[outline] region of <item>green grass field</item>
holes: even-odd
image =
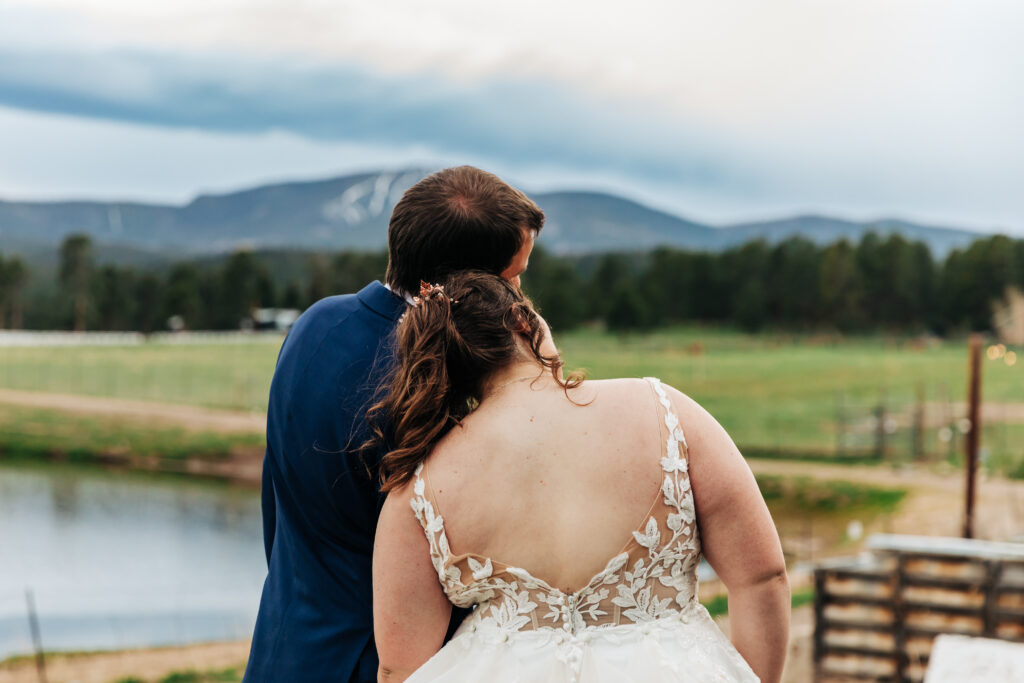
[[[892,412],[909,411],[920,386],[927,401],[965,401],[967,381],[967,352],[965,341],[942,342],[922,348],[905,341],[875,338],[821,341],[813,337],[761,335],[755,336],[689,328],[624,339],[605,335],[579,334],[563,337],[560,344],[569,365],[586,367],[594,378],[655,375],[696,399],[722,423],[739,444],[767,449],[834,451],[836,443],[837,411],[842,402],[850,421],[864,418],[883,400]],[[1011,367],[985,360],[983,379],[985,400],[1024,403],[1024,362]],[[926,434],[926,447],[936,451],[936,434]],[[910,447],[896,440],[910,437],[898,434],[892,437],[892,447]],[[858,440],[868,444],[873,436],[869,431]],[[704,349],[702,353],[689,352],[698,344]],[[1018,437],[1024,430],[1013,430]]]
[[[234,683],[242,680],[243,669],[235,668],[222,669],[224,670],[199,671],[191,670],[177,671],[158,679],[157,683]],[[145,679],[134,677],[120,679],[114,683],[148,683]]]
[[[697,399],[722,423],[741,447],[780,455],[808,453],[832,454],[836,450],[840,405],[844,406],[848,445],[852,450],[871,451],[876,431],[865,427],[875,406],[884,401],[890,415],[907,423],[919,387],[928,402],[963,401],[966,394],[967,351],[964,340],[916,344],[909,340],[877,338],[829,339],[808,336],[767,334],[753,336],[727,330],[689,327],[626,338],[582,329],[557,338],[569,368],[584,367],[592,378],[655,375]],[[219,409],[264,410],[278,345],[268,344],[202,345],[149,344],[135,347],[10,348],[0,350],[0,387],[193,404]],[[1024,358],[1014,366],[983,359],[983,397],[988,401],[1024,404]],[[982,440],[994,461],[1024,459],[1024,424],[986,425]],[[938,441],[938,428],[926,430],[924,444],[928,453],[955,456],[962,450],[959,434],[949,444]],[[897,454],[910,451],[910,431],[902,428],[886,438],[889,451]]]
[[[13,389],[135,399],[239,410],[265,410],[268,390],[279,346],[273,343],[251,343],[196,345],[154,344],[134,346],[108,347],[100,346],[26,348],[18,347],[0,349],[0,387]]]
[[[181,459],[190,458],[217,459],[225,457],[235,449],[258,451],[264,446],[264,435],[257,433],[221,433],[201,431],[187,431],[179,427],[147,424],[138,420],[113,417],[70,414],[53,410],[0,404],[0,455],[12,459],[57,459],[72,462],[90,462],[102,456],[138,457],[157,456],[161,458]]]

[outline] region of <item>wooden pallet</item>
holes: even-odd
[[[1024,642],[1024,545],[953,539],[908,536],[878,535],[869,539],[870,552],[864,557],[824,562],[815,569],[815,622],[814,645],[815,677],[821,683],[836,683],[843,681],[922,682],[934,638],[941,633],[951,633]]]

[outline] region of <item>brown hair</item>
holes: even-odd
[[[389,257],[386,279],[391,286],[409,294],[416,294],[421,280],[440,282],[451,273],[466,269],[474,269],[499,274],[508,267],[524,242],[527,231],[541,232],[545,216],[532,200],[494,175],[471,166],[461,166],[443,170],[428,176],[406,191],[394,209],[390,220],[388,237]]]
[[[374,435],[363,448],[370,449],[386,443],[390,449],[381,459],[380,473],[381,491],[386,492],[407,483],[441,438],[482,400],[486,381],[494,372],[516,361],[521,352],[518,340],[524,341],[537,362],[549,371],[566,393],[583,381],[582,374],[574,373],[565,381],[558,374],[564,363],[557,355],[547,357],[539,350],[545,335],[544,325],[528,299],[514,284],[498,276],[478,271],[465,271],[448,277],[443,284],[443,293],[425,298],[407,310],[396,331],[396,365],[383,398],[368,411],[367,417]]]

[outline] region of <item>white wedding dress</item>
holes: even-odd
[[[506,565],[475,554],[451,554],[442,517],[436,514],[436,502],[422,475],[422,465],[416,470],[412,507],[429,540],[432,561],[445,592],[454,605],[474,609],[445,646],[406,681],[412,683],[435,681],[616,683],[625,681],[750,682],[759,680],[697,599],[696,570],[701,554],[688,471],[684,435],[661,383],[648,377],[657,395],[667,451],[661,461],[664,483],[640,529],[587,585],[570,594],[553,587],[524,569]]]

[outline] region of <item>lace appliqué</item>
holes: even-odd
[[[428,539],[432,562],[445,593],[455,606],[476,608],[462,628],[492,630],[501,634],[533,629],[578,634],[589,629],[670,618],[688,619],[689,611],[697,602],[696,568],[700,558],[700,546],[695,519],[695,510],[688,472],[685,437],[662,384],[655,378],[646,378],[653,388],[662,411],[667,434],[665,454],[660,463],[665,476],[658,498],[641,530],[635,531],[627,546],[581,589],[567,594],[520,568],[505,565],[474,554],[452,556],[443,522],[426,490],[422,464],[416,469],[411,506]]]

